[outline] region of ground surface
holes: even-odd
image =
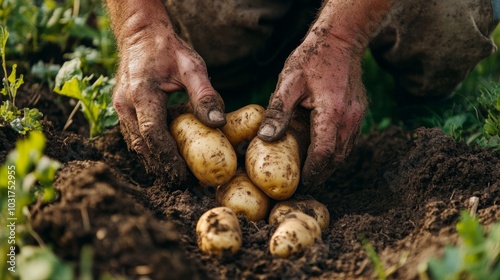
[[[393,268],[389,279],[418,279],[417,266],[430,256],[438,255],[444,246],[456,242],[455,226],[461,210],[467,209],[469,198],[476,195],[479,199],[478,215],[486,226],[500,219],[500,153],[468,146],[456,142],[436,129],[419,129],[409,132],[394,127],[364,136],[345,163],[325,185],[308,194],[327,205],[331,214],[331,226],[323,232],[323,243],[311,246],[305,252],[284,260],[271,256],[268,251],[268,241],[275,227],[262,222],[254,223],[240,218],[244,236],[243,247],[233,258],[214,259],[201,254],[196,245],[195,224],[202,213],[216,205],[209,192],[204,193],[194,189],[172,190],[154,185],[154,179],[147,175],[135,155],[128,152],[117,128],[93,141],[85,140],[86,127],[83,119],[77,117],[69,130],[63,133],[62,128],[71,109],[66,99],[54,100],[42,90],[40,100],[31,106],[40,108],[47,120],[45,132],[48,138],[46,154],[64,163],[58,174],[55,186],[60,192],[60,200],[48,205],[33,205],[32,210],[32,225],[46,243],[52,244],[56,253],[66,260],[78,263],[82,247],[88,245],[94,247],[94,267],[96,276],[104,272],[136,278],[147,276],[154,279],[375,279],[374,269],[361,243],[362,238],[368,240],[378,252],[386,269]],[[0,131],[0,162],[4,161],[6,153],[12,148],[17,135],[9,129],[3,127]]]

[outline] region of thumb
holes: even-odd
[[[191,76],[185,84],[194,112],[194,115],[204,124],[210,127],[216,128],[224,126],[227,123],[224,115],[224,103],[221,97],[212,86],[207,75],[206,70],[202,73]]]
[[[257,135],[261,139],[265,141],[270,142],[278,140],[283,137],[287,130],[292,116],[292,109],[284,107],[279,96],[273,95],[270,101],[270,103],[264,115],[264,118],[262,122]]]
[[[287,130],[293,115],[294,110],[303,90],[297,90],[297,87],[300,83],[300,79],[295,76],[287,76],[287,79],[281,79],[278,83],[276,91],[272,94],[262,122],[257,135],[261,139],[268,142],[276,141],[283,137]]]

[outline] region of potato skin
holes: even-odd
[[[310,216],[298,211],[293,211],[286,215],[282,223],[278,227],[272,236],[270,242],[270,251],[272,255],[277,255],[282,258],[286,258],[292,254],[301,251],[306,247],[316,242],[321,241],[321,230],[316,220]]]
[[[250,139],[254,138],[257,134],[260,125],[263,119],[265,110],[262,106],[255,104],[251,104],[234,111],[226,114],[226,118],[227,122],[225,126],[221,128],[221,130],[235,149],[237,150],[238,146],[243,142]]]
[[[247,217],[248,220],[257,222],[265,219],[269,211],[271,203],[270,199],[263,191],[253,184],[251,180],[248,177],[245,171],[239,171],[229,182],[218,187],[216,193],[216,199],[218,203],[231,209],[238,215],[242,214]]]
[[[237,160],[236,153],[229,142],[220,130],[208,127],[203,124],[191,113],[179,115],[170,125],[170,131],[178,146],[181,154],[192,172],[202,185],[211,186],[217,186],[230,180],[236,172],[237,164]]]
[[[321,229],[322,230],[327,229],[329,225],[330,221],[330,215],[328,210],[326,206],[318,201],[314,199],[297,200],[293,199],[294,200],[281,201],[276,204],[271,211],[269,217],[269,224],[280,224],[283,220],[285,216],[289,213],[293,211],[299,211],[304,213],[316,219]]]
[[[238,219],[233,211],[226,207],[217,207],[205,212],[198,221],[196,226],[197,242],[200,249],[205,253],[210,255],[221,256],[225,254],[235,254],[240,248],[242,244],[242,234]]]
[[[246,155],[245,162],[247,173],[252,182],[273,199],[278,200],[282,200],[290,198],[296,190],[300,179],[300,172],[301,168],[298,143],[290,133],[286,133],[284,137],[278,141],[269,143],[264,141],[256,136],[249,145]]]

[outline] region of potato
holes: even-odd
[[[326,206],[316,200],[312,199],[307,199],[305,200],[290,200],[278,202],[273,208],[269,216],[269,224],[278,224],[282,222],[285,216],[289,213],[293,211],[299,211],[311,216],[311,217],[315,218],[319,225],[322,230],[327,229],[329,225],[330,221],[330,215],[328,210]]]
[[[265,109],[262,106],[254,104],[250,104],[235,111],[226,114],[226,118],[227,122],[225,126],[221,128],[221,130],[235,149],[243,142],[246,140],[250,140],[256,136],[260,125],[263,119]]]
[[[316,220],[310,216],[298,211],[292,211],[284,217],[284,220],[280,224],[272,236],[270,242],[270,251],[272,255],[277,255],[282,258],[286,258],[292,254],[300,251],[312,244],[321,240],[321,230]]]
[[[171,124],[170,129],[171,133],[178,145],[181,154],[195,177],[199,180],[201,184],[208,186],[217,186],[227,182],[233,177],[236,172],[237,164],[237,158],[234,150],[229,142],[220,130],[208,127],[203,124],[191,113],[179,115]]]
[[[240,248],[242,244],[242,234],[238,219],[235,214],[230,208],[224,207],[217,207],[205,212],[198,221],[196,226],[197,242],[200,249],[205,253],[211,255],[221,256],[225,254],[235,254]]]
[[[250,143],[246,153],[245,164],[248,176],[252,181],[258,187],[271,198],[277,200],[283,200],[291,197],[294,193],[299,183],[301,168],[298,143],[292,135],[287,132],[283,138],[275,142],[268,143],[261,140],[260,138],[256,137]]]
[[[244,170],[239,172],[227,183],[218,187],[216,193],[216,199],[218,203],[231,209],[238,215],[242,214],[247,217],[248,220],[257,222],[265,219],[269,211],[271,202],[269,197],[260,189],[251,182]]]

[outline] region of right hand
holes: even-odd
[[[117,82],[113,95],[113,101],[120,120],[121,130],[129,149],[134,150],[141,157],[148,173],[153,173],[161,180],[166,179],[168,183],[179,184],[188,179],[188,168],[179,153],[175,142],[168,131],[167,122],[167,107],[168,93],[186,90],[195,115],[204,124],[211,127],[222,127],[226,122],[224,115],[224,105],[222,99],[210,84],[205,63],[201,57],[175,34],[171,26],[161,23],[157,23],[142,27],[125,38],[119,41],[120,58],[118,70],[116,74]]]

